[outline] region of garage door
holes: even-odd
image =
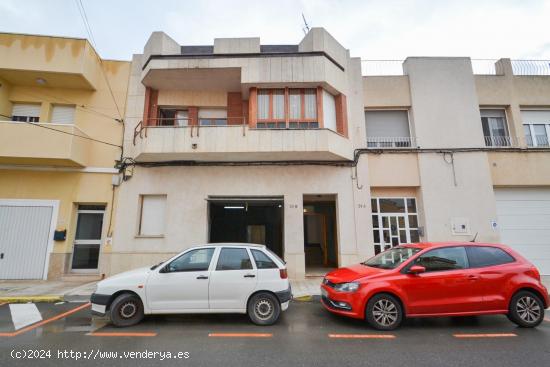
[[[550,188],[533,188],[531,189],[495,189],[499,230],[502,243],[509,245],[537,266],[542,274],[550,276]]]
[[[47,260],[48,246],[53,235],[52,231],[52,218],[54,210],[54,205],[39,205],[35,206],[27,203],[14,201],[14,203],[4,204],[0,203],[0,279],[43,279]]]

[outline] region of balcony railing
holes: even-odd
[[[528,147],[549,147],[550,145],[549,137],[540,135],[541,136],[535,136],[534,140],[532,136],[526,136],[526,142]]]
[[[515,145],[515,143],[512,138],[513,137],[507,136],[486,136],[484,137],[485,141],[485,145],[488,147],[507,147]]]
[[[367,137],[367,148],[408,148],[416,146],[416,139],[412,137]]]

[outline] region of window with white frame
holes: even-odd
[[[39,120],[41,106],[40,104],[22,103],[14,103],[12,109],[12,113],[11,120],[18,122],[32,122],[36,123],[40,121]]]
[[[141,207],[139,220],[138,235],[141,236],[161,236],[165,234],[166,203],[167,195],[141,195],[140,200]]]
[[[419,242],[420,238],[419,231],[419,223],[417,210],[416,199],[412,197],[398,197],[394,198],[386,197],[371,198],[374,245],[374,252],[377,254],[389,248],[405,243],[410,243]]]
[[[382,148],[411,147],[413,144],[410,134],[407,110],[366,110],[365,113],[367,140],[367,147],[372,148]]]
[[[521,112],[525,136],[528,147],[546,147],[550,146],[550,110],[522,110]]]
[[[482,128],[485,141],[485,145],[489,147],[510,146],[511,142],[507,126],[505,110],[503,109],[480,109]]]
[[[75,105],[53,105],[52,108],[51,117],[50,121],[53,123],[64,124],[74,124],[75,109]]]

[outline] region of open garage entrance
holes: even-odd
[[[303,203],[304,213],[304,245],[306,272],[306,276],[323,276],[331,269],[338,267],[338,252],[337,237],[336,214],[336,195],[304,195]]]
[[[251,198],[209,197],[209,242],[241,242],[263,244],[283,259],[284,248],[283,241],[283,223],[284,203],[282,197],[257,197]]]

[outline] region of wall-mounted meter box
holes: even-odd
[[[451,218],[451,230],[453,235],[470,235],[470,227],[469,220],[468,218],[460,217],[453,217],[455,218]]]

